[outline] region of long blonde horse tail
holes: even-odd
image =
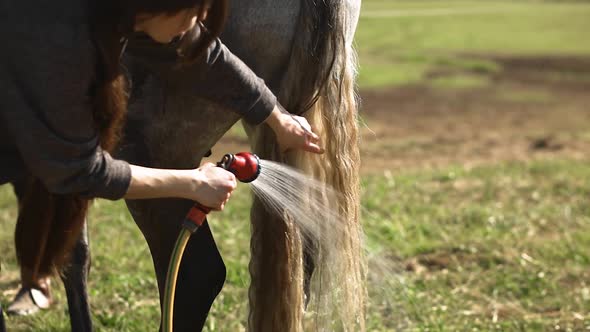
[[[364,331],[366,293],[364,280],[366,267],[362,252],[360,214],[358,103],[355,87],[357,65],[352,40],[356,26],[360,1],[327,0],[323,1],[302,0],[297,32],[293,45],[290,61],[279,94],[280,103],[290,112],[304,115],[321,138],[326,151],[322,156],[297,151],[284,155],[280,153],[273,133],[266,125],[251,129],[251,138],[254,150],[261,158],[283,162],[295,167],[330,186],[340,195],[338,200],[326,200],[326,194],[320,193],[310,199],[324,200],[338,215],[339,227],[330,231],[338,237],[334,243],[307,243],[289,216],[277,216],[267,211],[261,201],[255,197],[251,213],[252,230],[250,271],[251,283],[249,292],[250,310],[248,323],[250,332],[294,332],[316,330]],[[304,290],[305,254],[311,255],[314,266],[311,302],[306,311]],[[304,316],[313,316],[317,319],[304,320]],[[320,235],[316,239],[326,239]]]

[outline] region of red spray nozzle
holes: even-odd
[[[240,182],[247,183],[254,181],[259,176],[260,172],[260,160],[257,155],[251,153],[245,152],[234,154],[226,154],[223,158],[217,165],[233,173]]]
[[[254,154],[246,152],[234,154],[226,154],[217,165],[233,173],[239,181],[246,183],[254,181],[260,175],[260,159]],[[196,202],[187,215],[185,219],[184,227],[193,233],[202,225],[211,209]]]

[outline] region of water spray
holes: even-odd
[[[267,209],[268,213],[280,218],[288,217],[288,222],[292,222],[301,238],[302,244],[308,246],[303,248],[317,264],[314,273],[316,277],[312,303],[316,327],[322,326],[322,330],[358,330],[344,327],[361,325],[363,300],[362,296],[342,296],[342,294],[359,294],[363,292],[362,276],[347,274],[356,267],[350,265],[349,258],[351,254],[360,250],[360,239],[362,235],[357,228],[342,223],[343,215],[337,204],[345,200],[343,195],[324,183],[289,166],[273,161],[260,159],[255,155],[250,153],[226,154],[217,165],[233,173],[240,182],[251,183],[252,192]],[[191,209],[184,220],[183,227],[173,251],[168,271],[164,295],[162,332],[171,332],[173,324],[172,318],[177,274],[185,247],[191,235],[195,233],[203,223],[210,210],[197,203]]]
[[[173,317],[175,293],[178,273],[182,257],[190,236],[197,232],[204,222],[211,209],[196,202],[186,216],[183,222],[181,232],[174,247],[168,269],[164,297],[164,302],[162,318],[162,327],[164,332],[173,332]],[[226,154],[216,165],[234,174],[240,182],[247,183],[254,181],[260,174],[260,159],[254,154],[246,152],[234,154]]]

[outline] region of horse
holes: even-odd
[[[341,219],[343,240],[340,248],[346,255],[338,271],[329,278],[325,274],[321,279],[340,283],[342,302],[337,329],[351,331],[364,331],[364,311],[365,293],[363,288],[364,266],[361,255],[359,213],[359,164],[357,110],[355,87],[356,62],[352,43],[360,10],[360,0],[298,0],[256,0],[247,2],[231,0],[228,22],[221,38],[227,47],[264,80],[288,111],[305,116],[325,143],[326,153],[320,157],[302,152],[280,153],[271,130],[265,126],[245,126],[253,149],[261,158],[278,161],[294,166],[343,193],[341,201],[335,203]],[[142,166],[165,168],[194,168],[211,148],[240,118],[238,114],[202,97],[194,90],[195,82],[208,79],[201,72],[191,67],[178,71],[157,61],[143,61],[128,51],[125,62],[133,80],[126,127],[117,157]],[[306,242],[293,222],[287,217],[270,213],[261,201],[255,198],[251,210],[252,224],[248,328],[253,331],[302,331],[304,327],[304,312],[312,293],[312,280],[323,271],[332,271],[316,249],[322,244]],[[185,252],[178,279],[174,317],[174,327],[180,331],[202,329],[211,305],[223,286],[227,271],[206,223],[190,240]],[[181,226],[170,227],[170,220],[181,220],[193,203],[179,199],[158,199],[154,200],[126,200],[127,207],[147,241],[153,260],[161,302],[163,297],[168,261]],[[87,238],[84,234],[77,244],[70,264],[62,278],[66,288],[72,331],[92,331],[86,286],[90,255]]]

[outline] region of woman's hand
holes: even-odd
[[[197,174],[196,176],[201,179],[199,185],[195,188],[193,200],[201,204],[214,210],[223,210],[237,184],[234,174],[220,167],[218,167],[211,163],[206,163],[196,170]]]
[[[282,152],[285,152],[291,149],[299,149],[310,152],[320,154],[324,153],[324,149],[320,145],[320,137],[313,132],[311,127],[307,120],[303,117],[292,115],[282,111],[278,105],[277,105],[265,122],[268,124],[275,133],[278,142]]]

